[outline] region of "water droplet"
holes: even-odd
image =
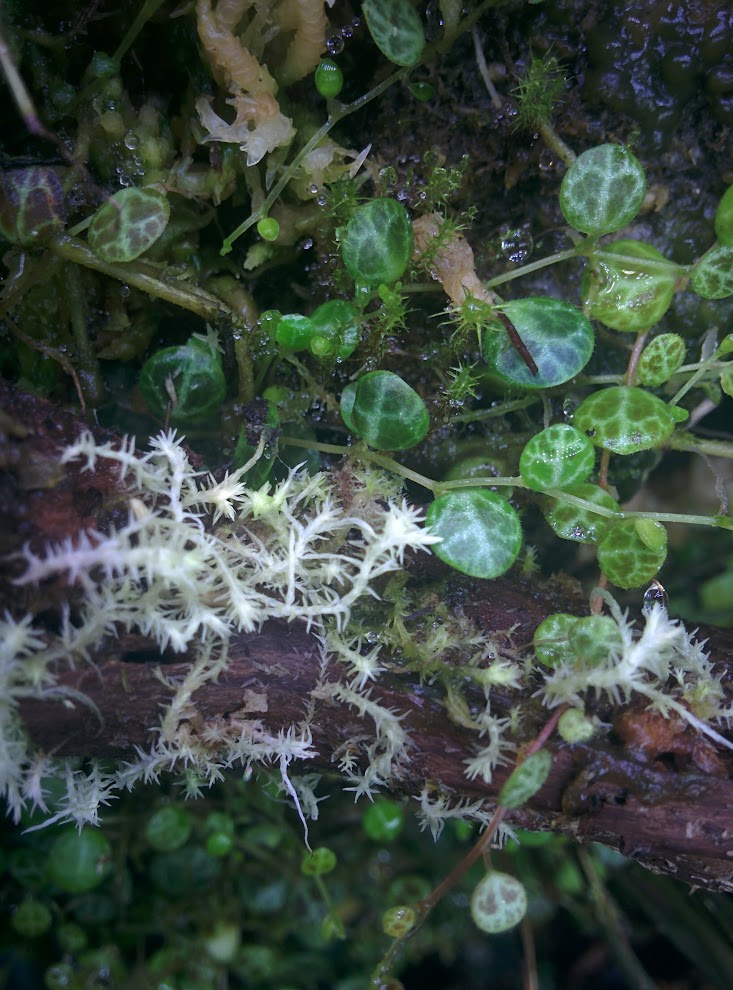
[[[660,582],[655,579],[645,592],[643,598],[643,605],[642,612],[649,612],[655,603],[667,610],[669,601],[666,591]]]
[[[523,263],[529,255],[533,249],[533,241],[530,233],[528,224],[524,224],[519,227],[507,230],[501,234],[501,249],[504,256],[514,263]]]
[[[344,41],[340,34],[338,35],[333,35],[327,40],[326,45],[328,52],[332,55],[337,55],[343,52],[344,46]]]
[[[353,38],[353,27],[350,25],[344,25],[341,29],[341,36],[346,40]]]
[[[366,634],[366,641],[371,644],[375,644],[379,642],[380,638],[379,634],[377,632],[371,631]]]
[[[132,131],[128,131],[124,136],[123,140],[125,145],[128,149],[133,150],[137,148],[139,143],[139,139],[136,133]]]
[[[572,423],[575,412],[579,404],[579,399],[576,397],[571,395],[566,397],[563,401],[562,408],[562,412],[565,419],[568,423]]]
[[[318,192],[318,186],[315,184],[311,184],[309,187],[309,191],[312,195],[316,195]]]
[[[354,16],[351,23],[352,23],[353,28],[356,29],[360,27],[361,23],[361,18],[358,16]]]

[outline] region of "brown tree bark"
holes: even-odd
[[[514,812],[509,821],[523,827],[561,831],[581,841],[603,841],[651,869],[712,890],[733,891],[733,760],[678,719],[663,719],[636,703],[620,708],[598,703],[593,710],[610,728],[587,744],[571,746],[552,740],[553,764],[549,780],[528,806]],[[58,449],[76,437],[85,424],[70,414],[0,383],[0,510],[3,521],[0,548],[7,562],[0,577],[0,609],[43,611],[74,592],[61,586],[21,590],[11,582],[23,564],[9,557],[28,541],[35,549],[89,526],[104,527],[126,508],[113,471],[82,472],[79,466],[59,467]],[[59,682],[84,693],[95,707],[56,700],[26,700],[20,708],[24,727],[36,745],[59,755],[128,758],[136,746],[148,747],[169,693],[155,673],[160,663],[171,676],[186,670],[186,661],[163,656],[144,638],[125,636],[102,644],[90,665],[60,672]],[[269,624],[259,634],[239,635],[230,646],[230,664],[216,682],[204,685],[194,695],[197,721],[235,724],[255,712],[271,732],[302,720],[304,699],[310,696],[319,673],[319,651],[314,640],[298,627]],[[495,797],[509,770],[498,770],[491,785],[465,778],[464,761],[476,753],[476,734],[450,721],[439,689],[420,684],[414,675],[400,674],[396,658],[392,674],[380,678],[372,696],[386,707],[404,714],[403,725],[411,739],[410,759],[391,786],[407,794],[417,793],[428,780],[449,793],[454,800]],[[512,630],[513,643],[530,642],[535,627],[550,611],[587,612],[586,600],[570,581],[558,579],[553,585],[528,585],[509,578],[480,583],[455,578],[455,602],[485,630]],[[303,767],[339,773],[333,756],[355,733],[356,716],[345,706],[321,700],[313,723],[315,757]],[[712,659],[726,668],[724,684],[732,695],[733,631],[706,629],[699,636],[708,638]],[[522,731],[529,742],[548,716],[533,696],[537,684],[525,690]],[[493,689],[491,710],[500,716],[517,702],[517,696]]]

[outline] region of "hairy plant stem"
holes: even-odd
[[[49,247],[58,257],[109,276],[162,300],[195,313],[205,320],[215,324],[223,318],[238,323],[237,317],[226,304],[202,289],[182,282],[165,281],[157,270],[142,262],[120,263],[109,263],[98,257],[83,241],[64,235],[59,235],[50,242]]]
[[[345,446],[325,443],[284,435],[279,438],[282,445],[316,450],[325,453],[353,457],[373,463],[438,495],[446,491],[483,487],[512,487],[526,489],[527,485],[521,476],[480,477],[450,481],[436,481],[406,467],[390,456],[370,450],[365,445]],[[646,518],[664,522],[733,529],[733,517],[695,514],[613,510],[558,489],[548,489],[543,493],[557,500],[604,517],[619,520]],[[727,455],[733,457],[733,450]]]

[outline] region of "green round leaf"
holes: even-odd
[[[432,534],[442,539],[433,549],[438,557],[462,573],[479,578],[494,578],[506,572],[515,560],[521,547],[522,533],[520,520],[515,510],[498,494],[482,489],[471,489],[462,491],[452,491],[437,497],[428,509],[426,523]]]
[[[666,333],[658,336],[651,340],[641,355],[637,368],[637,378],[641,384],[651,386],[658,386],[668,381],[678,370],[684,362],[686,351],[685,343],[682,337],[673,333]]]
[[[716,212],[714,224],[715,224],[715,234],[720,243],[726,246],[733,246],[733,186],[729,186],[719,202]]]
[[[50,929],[53,923],[53,916],[50,909],[44,902],[34,899],[28,899],[23,901],[16,907],[11,916],[11,927],[19,934],[28,938],[35,938],[42,935]]]
[[[546,781],[550,771],[552,760],[550,752],[544,748],[528,757],[514,769],[500,790],[498,797],[498,803],[504,807],[511,809],[519,807],[524,804],[539,791]]]
[[[497,871],[491,871],[480,881],[474,890],[471,898],[470,907],[472,918],[479,929],[490,934],[494,934],[509,930],[521,922],[527,910],[527,899],[524,887],[520,881],[509,874]]]
[[[592,720],[586,716],[582,710],[577,708],[568,708],[560,717],[557,728],[559,734],[564,741],[570,744],[577,744],[589,741],[595,733],[596,729]]]
[[[568,630],[568,639],[570,651],[581,665],[587,667],[592,667],[604,662],[613,654],[621,657],[623,642],[618,626],[614,620],[608,616],[590,615],[578,619]]]
[[[191,815],[184,809],[174,805],[169,805],[161,808],[154,812],[148,820],[145,826],[144,834],[148,844],[158,851],[170,851],[178,849],[186,843],[191,833],[192,827]]]
[[[606,144],[584,151],[570,166],[563,179],[560,192],[560,206],[566,220],[575,229],[594,236],[599,236],[621,229],[635,217],[642,205],[646,190],[646,181],[643,167],[636,157],[626,148],[618,145]]]
[[[530,439],[522,451],[519,464],[521,475],[528,487],[538,491],[554,488],[565,488],[588,477],[595,465],[595,453],[592,442],[574,427],[567,424],[555,424],[543,430]]]
[[[322,876],[333,871],[337,864],[337,857],[335,852],[327,846],[319,847],[303,856],[301,863],[301,872],[307,876]]]
[[[417,921],[417,914],[414,908],[410,905],[397,905],[386,910],[382,917],[382,928],[385,934],[393,938],[403,938],[413,930]]]
[[[354,212],[341,237],[341,250],[345,266],[355,281],[370,287],[393,283],[402,277],[410,262],[413,246],[413,228],[408,214],[404,206],[396,200],[387,198],[377,198],[360,207]]]
[[[425,43],[425,37],[419,16],[409,0],[364,0],[362,7],[368,29],[376,45],[389,60],[400,66],[413,66],[421,59]]]
[[[84,893],[97,887],[109,874],[112,868],[110,843],[98,829],[88,827],[79,832],[72,826],[57,837],[51,848],[46,867],[49,880],[56,886],[65,892],[75,894]]]
[[[170,208],[166,195],[155,189],[143,189],[128,187],[117,192],[101,206],[92,219],[88,234],[89,244],[99,257],[111,263],[128,262],[135,260],[153,245],[160,237],[167,226],[170,215]]]
[[[427,434],[430,423],[427,408],[417,392],[397,375],[388,371],[374,371],[366,374],[357,380],[353,404],[348,413],[355,430],[371,447],[381,450],[398,450],[410,448],[419,443]]]
[[[690,284],[694,291],[704,298],[711,299],[721,299],[733,295],[733,246],[722,245],[711,248],[693,267],[690,273]]]
[[[589,301],[589,315],[606,326],[619,331],[638,333],[656,324],[669,309],[674,293],[679,270],[673,266],[662,268],[646,267],[643,261],[665,262],[664,255],[651,245],[632,240],[621,240],[605,247],[591,259],[589,268],[584,277],[581,291],[585,301]]]
[[[27,168],[11,169],[0,172],[0,235],[12,243],[27,247],[41,244],[64,227],[66,216],[63,187],[57,170],[46,166],[32,166]]]
[[[569,634],[572,627],[579,619],[567,613],[555,613],[545,618],[536,629],[533,638],[533,645],[537,659],[549,667],[555,667],[570,659]]]
[[[312,335],[309,345],[312,352],[320,357],[334,356],[340,359],[346,359],[353,353],[360,339],[360,312],[352,303],[342,300],[330,300],[320,305],[311,315]]]
[[[497,375],[507,384],[525,389],[546,388],[564,383],[579,373],[589,360],[594,347],[594,331],[588,319],[575,306],[547,297],[530,297],[502,304],[502,310],[512,323],[537,366],[539,372],[534,375],[512,343],[500,323],[493,322],[485,334],[485,353],[487,361]]]
[[[264,241],[276,241],[279,235],[280,229],[279,223],[275,218],[269,217],[263,217],[257,224],[257,232]]]
[[[171,420],[180,423],[195,423],[209,416],[218,410],[226,394],[226,383],[219,354],[205,342],[192,337],[186,345],[161,349],[145,362],[141,370],[139,382],[140,390],[151,412],[159,418],[164,418],[169,407]]]
[[[589,396],[578,406],[573,418],[574,425],[588,436],[594,444],[617,454],[626,455],[661,445],[673,432],[680,413],[653,394],[635,386],[615,386],[597,391]]]
[[[367,808],[362,817],[362,826],[366,834],[372,839],[379,842],[392,841],[399,835],[404,826],[405,816],[403,807],[395,801],[388,799],[378,799]]]
[[[653,579],[666,558],[666,539],[664,546],[658,549],[651,548],[644,542],[637,529],[637,520],[632,518],[619,521],[614,524],[598,545],[598,560],[601,570],[611,582],[619,587],[627,589],[637,587],[647,583]]]
[[[314,329],[310,318],[300,314],[287,314],[281,316],[276,324],[275,337],[277,343],[289,350],[298,351],[308,348],[314,334]]]
[[[344,79],[343,74],[337,63],[331,59],[323,59],[316,68],[314,79],[316,88],[319,94],[327,99],[332,99],[339,95],[343,86]]]
[[[551,509],[546,512],[546,519],[553,530],[560,538],[582,543],[596,543],[607,531],[616,520],[559,500],[553,500]],[[604,489],[597,485],[585,482],[564,488],[566,493],[614,511],[620,511],[620,507],[616,500]]]

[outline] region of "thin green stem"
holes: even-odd
[[[613,510],[558,489],[549,489],[544,493],[560,501],[607,518],[622,520],[641,518],[648,518],[663,522],[724,528],[733,528],[733,517],[714,515],[700,515],[685,513],[673,513]]]
[[[675,431],[666,442],[668,447],[682,451],[690,451],[714,457],[721,457],[733,460],[733,443],[729,441],[718,440],[700,437],[683,431]]]
[[[488,419],[501,417],[510,412],[521,410],[541,401],[540,395],[529,395],[520,399],[512,400],[487,409],[483,409],[459,414],[451,418],[453,423],[462,422],[466,423],[475,422],[479,422]]]
[[[407,75],[409,69],[403,68],[395,72],[372,90],[348,104],[340,104],[333,111],[327,120],[300,150],[260,206],[224,240],[220,253],[224,255],[230,253],[234,242],[263,217],[267,215],[270,209],[292,178],[304,159],[343,118],[364,106],[382,93],[395,82]]]
[[[128,31],[112,57],[115,62],[119,64],[148,20],[152,18],[165,0],[146,0],[134,20]]]
[[[513,271],[498,275],[487,281],[483,284],[488,290],[497,286],[557,263],[584,255],[583,248],[585,241],[581,244],[538,260]]]

